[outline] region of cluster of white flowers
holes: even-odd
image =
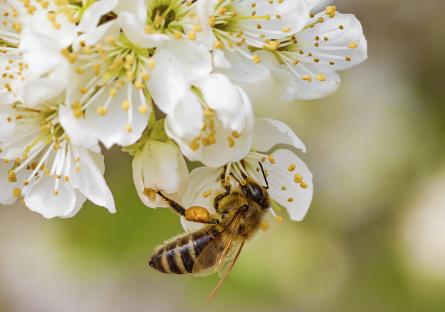
[[[0,0],[0,204],[13,204],[18,198],[30,209],[48,218],[75,216],[87,199],[115,213],[114,199],[103,176],[105,168],[101,149],[118,145],[133,156],[133,170],[134,182],[141,200],[149,207],[166,207],[166,203],[159,193],[176,199],[185,206],[197,204],[209,208],[221,185],[220,177],[249,177],[264,185],[260,162],[265,170],[274,207],[284,206],[293,220],[301,220],[306,213],[312,198],[312,174],[295,153],[306,148],[301,141],[287,125],[275,120],[254,118],[255,105],[240,85],[254,85],[271,78],[279,88],[277,96],[285,100],[314,99],[329,95],[338,88],[340,80],[338,72],[366,60],[367,44],[359,21],[352,15],[341,14],[324,0]],[[198,162],[203,165],[190,173],[185,159]]]

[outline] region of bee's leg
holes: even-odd
[[[192,207],[186,209],[175,201],[169,198],[162,194],[162,192],[157,192],[163,199],[167,201],[170,207],[178,214],[184,217],[186,220],[198,223],[209,224],[219,224],[219,219],[211,217],[209,212],[206,208],[196,206]]]
[[[214,206],[216,211],[220,213],[219,208],[220,201],[231,193],[231,185],[229,180],[228,182],[228,178],[227,180],[224,173],[222,173],[220,178],[222,186],[225,188],[225,193],[220,194],[214,198]]]

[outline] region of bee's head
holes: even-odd
[[[245,183],[241,184],[241,189],[244,195],[248,198],[254,201],[260,205],[263,209],[265,209],[269,208],[269,197],[266,189],[262,187],[255,182],[250,180],[249,180]]]

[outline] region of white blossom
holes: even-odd
[[[49,102],[43,103],[30,108],[18,102],[11,105],[0,106],[0,184],[6,188],[0,194],[0,204],[12,204],[17,199],[22,199],[28,208],[48,218],[59,217],[72,217],[78,212],[87,198],[98,205],[103,206],[114,214],[115,210],[113,197],[102,175],[104,170],[103,158],[98,148],[92,152],[84,148],[73,145],[59,122],[58,109],[61,99],[57,98]]]
[[[189,160],[201,162],[207,166],[216,167],[231,161],[237,161],[243,158],[248,152],[252,139],[252,129],[254,121],[251,104],[244,91],[230,82],[228,78],[220,74],[210,74],[190,83],[185,89],[184,93],[173,103],[168,102],[158,107],[167,114],[166,121],[166,133],[177,142],[182,152]]]
[[[48,100],[62,91],[65,87],[65,71],[67,67],[65,60],[60,53],[61,49],[70,45],[75,39],[75,26],[66,15],[56,13],[61,9],[52,1],[45,3],[34,1],[1,0],[0,5],[0,12],[2,16],[2,22],[0,26],[0,67],[2,74],[0,81],[2,88],[0,92],[0,100],[2,104],[10,104],[16,100],[20,100],[28,105],[35,105],[42,101]]]
[[[185,188],[188,182],[189,172],[184,157],[174,142],[169,139],[166,134],[164,128],[165,120],[161,120],[153,124],[140,141],[133,145],[124,149],[134,157],[132,165],[133,175],[133,180],[138,194],[142,202],[150,208],[167,207],[166,202],[160,197],[159,192],[170,198],[177,197]]]
[[[197,45],[188,40],[176,40],[164,43],[162,48],[147,48],[147,44],[133,40],[120,21],[120,16],[97,26],[95,30],[82,33],[78,46],[74,46],[72,51],[66,51],[66,58],[74,60],[70,77],[71,83],[67,91],[67,109],[62,109],[62,123],[75,143],[87,146],[101,142],[108,148],[116,144],[123,146],[131,145],[139,139],[147,126],[154,107],[153,98],[169,99],[170,96],[180,96],[187,82],[209,72],[211,68],[210,54],[205,47]],[[103,14],[116,4],[119,14],[129,13],[130,8],[114,1],[100,1],[96,5],[104,4],[97,9],[94,5],[84,13],[92,20],[86,25],[93,25],[98,22],[100,16],[95,10]],[[164,79],[162,84],[151,76],[169,75],[171,82]],[[174,64],[164,62],[166,54],[175,60]],[[79,29],[87,28],[81,22]],[[77,130],[83,127],[83,131]],[[172,6],[172,10],[177,8]]]
[[[277,40],[293,34],[302,29],[309,15],[309,7],[304,1],[284,0],[285,1],[249,0],[221,1],[214,0],[203,0],[198,2],[198,12],[202,27],[202,32],[199,37],[214,53],[215,66],[219,68],[233,79],[244,82],[252,82],[263,79],[268,76],[268,71],[260,66],[256,66],[260,61],[260,56],[253,51],[263,48],[269,40]]]
[[[337,90],[340,84],[340,77],[337,72],[350,68],[366,60],[367,56],[367,42],[364,36],[362,26],[354,15],[338,13],[335,6],[328,6],[325,10],[310,18],[303,29],[294,35],[278,40],[270,40],[265,48],[256,52],[260,56],[262,65],[270,69],[278,87],[282,98],[286,100],[302,99],[307,100],[316,99],[330,95]]]
[[[265,188],[269,184],[269,192],[271,199],[271,212],[281,221],[282,217],[278,215],[278,207],[284,207],[292,220],[301,221],[307,213],[311,203],[313,194],[313,188],[312,175],[307,166],[295,153],[299,150],[305,152],[305,147],[303,143],[287,125],[276,120],[262,118],[256,121],[254,131],[254,140],[249,154],[240,161],[229,163],[225,166],[218,168],[199,167],[191,172],[188,187],[181,200],[181,204],[186,207],[197,206],[204,207],[211,212],[215,212],[213,204],[216,196],[225,192],[220,176],[224,176],[224,181],[231,181],[232,191],[239,191],[239,182],[248,179],[252,179]],[[187,231],[197,229],[197,224],[182,220],[183,225]],[[265,176],[263,176],[261,165],[264,170]]]

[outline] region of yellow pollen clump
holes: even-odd
[[[130,104],[128,100],[124,100],[121,105],[122,110],[127,111],[129,110]]]
[[[230,136],[228,137],[229,147],[233,148],[235,146],[235,142],[236,143],[234,138]]]
[[[13,196],[16,198],[20,198],[21,196],[21,189],[19,188],[14,188],[13,191]]]
[[[148,111],[148,109],[147,105],[140,105],[138,109],[139,113],[144,114]]]
[[[103,106],[99,106],[96,111],[99,116],[105,116],[108,112],[108,111],[107,107]]]
[[[318,74],[317,77],[318,80],[324,82],[322,81],[326,81],[326,76],[323,74]]]
[[[190,221],[199,222],[208,222],[210,219],[210,215],[208,210],[202,207],[196,206],[194,206],[187,209],[186,208],[185,214],[185,218]]]
[[[149,188],[145,188],[143,191],[143,193],[150,201],[154,202],[156,200],[157,192],[154,190]]]
[[[206,191],[202,194],[203,199],[204,198],[206,198],[210,197],[211,193],[212,195],[212,190],[208,190]]]
[[[294,178],[294,182],[297,183],[301,183],[303,181],[303,177],[301,175],[297,174],[295,174]]]
[[[264,45],[264,49],[271,51],[273,51],[277,50],[280,44],[278,41],[270,40]]]
[[[131,133],[133,130],[132,126],[130,124],[126,124],[125,128],[127,132]]]
[[[261,59],[259,55],[253,55],[252,57],[252,61],[257,64],[259,64],[261,61]]]
[[[337,10],[336,11],[336,6],[328,6],[325,11],[327,16],[331,17],[329,18],[334,18],[336,14]]]
[[[287,33],[291,31],[291,28],[289,27],[283,27],[282,30],[284,33]]]
[[[351,49],[356,49],[358,46],[358,44],[354,42],[352,42],[347,46]]]
[[[83,117],[83,108],[80,102],[76,102],[71,106],[73,113],[73,114],[75,118],[79,118]]]
[[[17,178],[15,172],[11,170],[10,172],[9,170],[8,176],[8,180],[10,183],[14,183],[17,182]]]

